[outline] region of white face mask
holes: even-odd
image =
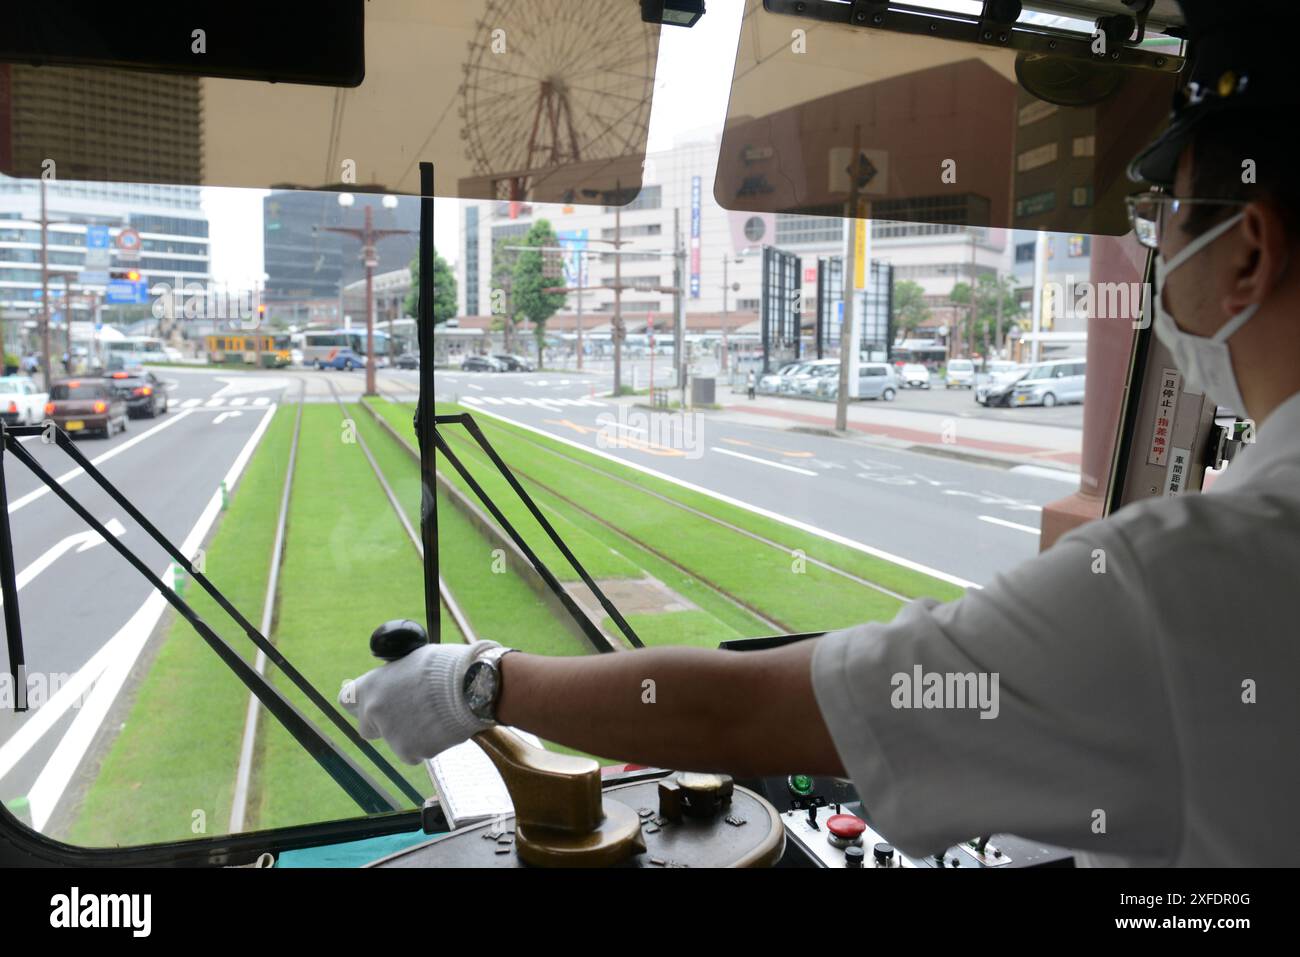
[[[1230,318],[1226,324],[1210,337],[1193,335],[1179,328],[1173,318],[1163,307],[1163,296],[1168,275],[1243,219],[1244,213],[1238,213],[1199,236],[1182,249],[1167,264],[1159,253],[1155,259],[1154,330],[1157,338],[1170,352],[1176,365],[1184,377],[1184,388],[1190,392],[1200,391],[1213,401],[1244,417],[1247,413],[1234,370],[1227,340],[1251,319],[1260,306],[1256,302]]]

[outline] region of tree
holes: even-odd
[[[492,325],[494,332],[499,328],[503,333],[504,350],[508,353],[514,353],[514,329],[518,314],[514,304],[513,290],[515,265],[519,256],[519,251],[506,247],[522,245],[517,237],[504,237],[494,241],[491,274],[490,314],[494,317]]]
[[[529,249],[519,253],[513,272],[512,297],[516,316],[527,318],[533,325],[538,357],[538,368],[542,369],[546,322],[565,304],[568,294],[564,292],[547,292],[546,289],[564,285],[563,276],[548,275],[545,267],[547,256],[539,249]],[[558,237],[547,219],[539,219],[532,226],[520,245],[532,247],[558,246]]]
[[[931,309],[925,301],[923,288],[917,283],[909,280],[896,281],[893,288],[893,317],[896,330],[902,333],[902,338],[910,338],[914,331],[931,317]]]
[[[1019,319],[1021,306],[1016,294],[1013,278],[984,274],[977,280],[975,294],[975,318],[974,341],[982,344],[987,355],[990,346],[997,347],[999,296],[1001,300],[1001,331],[1004,339],[1007,329]],[[957,282],[949,296],[954,304],[969,308],[971,292],[969,283]],[[969,312],[965,312],[966,319],[956,328],[966,331],[966,336],[958,335],[954,329],[955,342],[969,341],[970,329],[966,324],[969,320]]]
[[[435,325],[441,324],[457,315],[457,282],[449,265],[435,250],[433,286],[434,304],[433,308]],[[415,317],[418,311],[419,283],[419,261],[417,256],[411,260],[410,269],[412,279],[410,290],[404,304],[405,315]]]

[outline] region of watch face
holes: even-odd
[[[467,703],[473,713],[480,718],[489,719],[493,717],[492,713],[499,685],[499,677],[496,668],[484,662],[479,661],[471,664],[466,673],[464,689]]]

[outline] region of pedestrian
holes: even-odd
[[[746,382],[747,386],[747,395],[750,400],[754,400],[756,397],[756,378],[754,373],[751,369],[747,374]]]

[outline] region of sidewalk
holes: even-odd
[[[848,430],[887,445],[983,459],[1002,466],[1028,464],[1077,473],[1081,462],[1082,430],[1073,428],[940,413],[901,409],[887,402],[852,402],[848,408]],[[723,386],[716,395],[721,411],[702,413],[712,418],[749,425],[835,430],[835,407],[833,403],[761,395],[750,401],[743,392],[733,393]]]

